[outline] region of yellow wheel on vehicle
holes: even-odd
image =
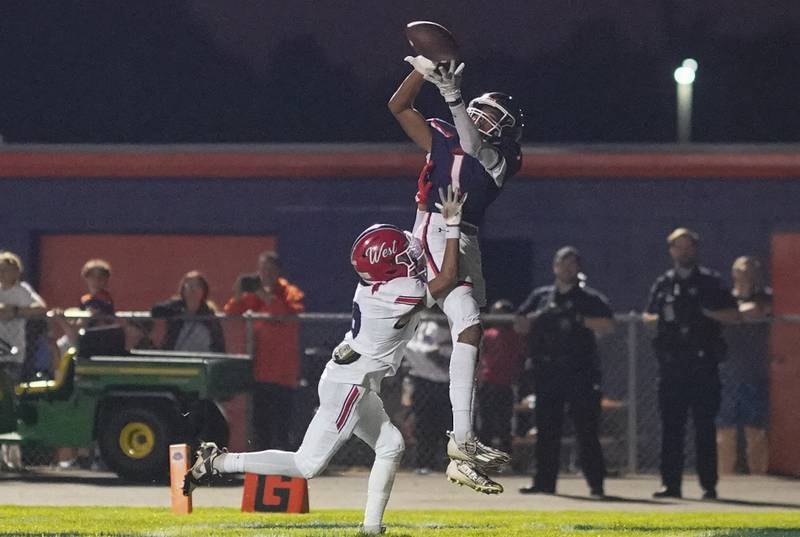
[[[130,422],[123,427],[119,435],[119,446],[123,453],[127,456],[134,459],[141,459],[150,455],[154,448],[155,444],[155,433],[153,429],[149,424],[142,422]]]

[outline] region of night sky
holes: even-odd
[[[797,0],[751,1],[628,0],[534,1],[478,2],[275,2],[188,0],[140,3],[6,2],[0,8],[0,131],[7,142],[273,142],[400,141],[404,138],[385,107],[386,101],[408,69],[401,59],[411,52],[403,36],[404,25],[411,20],[435,20],[450,28],[461,46],[465,63],[464,93],[469,96],[492,88],[512,93],[522,103],[527,115],[526,143],[669,142],[675,139],[675,85],[671,74],[685,56],[699,60],[695,92],[694,139],[701,142],[795,142],[800,140],[800,4]],[[434,89],[426,87],[417,104],[427,116],[447,113]]]

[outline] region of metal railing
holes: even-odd
[[[660,423],[657,400],[657,363],[651,347],[654,328],[643,323],[639,314],[633,312],[615,315],[616,330],[597,342],[602,364],[604,400],[601,439],[609,472],[617,475],[656,472],[658,468],[660,443]],[[254,356],[258,331],[264,323],[299,322],[299,377],[293,405],[290,438],[294,448],[298,445],[317,404],[316,385],[332,350],[350,327],[350,313],[306,313],[293,317],[276,317],[254,313],[240,316],[216,316],[224,328],[227,351]],[[24,335],[17,334],[18,339],[24,338],[26,351],[22,380],[52,377],[57,359],[53,338],[60,336],[52,318],[29,320]],[[402,367],[397,377],[385,380],[382,394],[387,411],[406,437],[408,447],[404,465],[414,468],[414,451],[418,445],[409,395],[404,389],[407,369]],[[531,467],[531,445],[536,442],[531,409],[522,402],[528,395],[520,384],[515,390],[515,406],[512,431],[516,471],[528,471]],[[151,318],[148,312],[118,312],[114,319],[125,327],[128,349],[147,343],[159,348],[165,332],[165,320]],[[353,438],[332,460],[335,465],[368,465],[372,461],[369,449]],[[64,464],[52,447],[26,450],[22,461],[31,466]],[[568,426],[564,431],[562,465],[565,470],[575,470],[576,453],[571,431]],[[250,432],[245,423],[233,428],[238,438],[231,438],[231,448],[247,449]],[[513,322],[513,315],[486,315],[484,326],[507,325]],[[689,470],[694,463],[692,440],[689,434],[686,452],[686,466]],[[800,316],[780,317],[781,322],[800,323]],[[95,456],[89,452],[81,455],[90,465]],[[754,355],[765,355],[765,349],[754,349]],[[735,324],[726,328],[726,334],[738,329]],[[237,419],[246,421],[246,412]]]

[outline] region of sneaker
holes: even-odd
[[[498,494],[503,492],[503,487],[478,470],[473,467],[468,463],[460,460],[451,460],[447,468],[446,473],[447,479],[451,482],[461,486],[465,485],[479,492],[487,494]]]
[[[471,438],[465,442],[460,444],[456,442],[454,433],[448,430],[447,434],[449,438],[447,449],[447,455],[451,459],[470,463],[482,469],[492,469],[499,468],[510,463],[511,459],[509,455],[504,452],[486,445],[480,442],[476,438]]]
[[[703,494],[702,497],[703,500],[715,500],[718,498],[717,494],[716,489],[712,488],[710,489],[706,489]]]
[[[213,478],[219,476],[220,472],[213,467],[213,461],[219,456],[227,452],[224,450],[220,450],[214,442],[202,442],[197,451],[197,458],[193,466],[185,476],[183,486],[183,492],[184,496],[191,496],[192,492],[197,486],[210,483]]]

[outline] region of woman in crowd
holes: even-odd
[[[761,263],[756,257],[742,256],[735,260],[732,267],[733,288],[732,293],[737,302],[740,314],[744,323],[726,327],[725,335],[728,346],[728,359],[721,364],[720,371],[722,386],[721,406],[717,421],[718,470],[720,474],[731,474],[738,468],[739,435],[743,434],[744,451],[742,464],[752,474],[765,474],[768,469],[768,452],[767,429],[769,413],[769,344],[770,324],[766,322],[772,315],[772,289],[764,283]]]
[[[162,349],[203,352],[225,352],[224,334],[221,324],[215,317],[216,307],[208,298],[209,292],[209,285],[205,276],[198,271],[194,270],[185,274],[179,284],[178,294],[171,299],[153,306],[150,314],[155,318],[167,318],[167,331],[161,345]]]

